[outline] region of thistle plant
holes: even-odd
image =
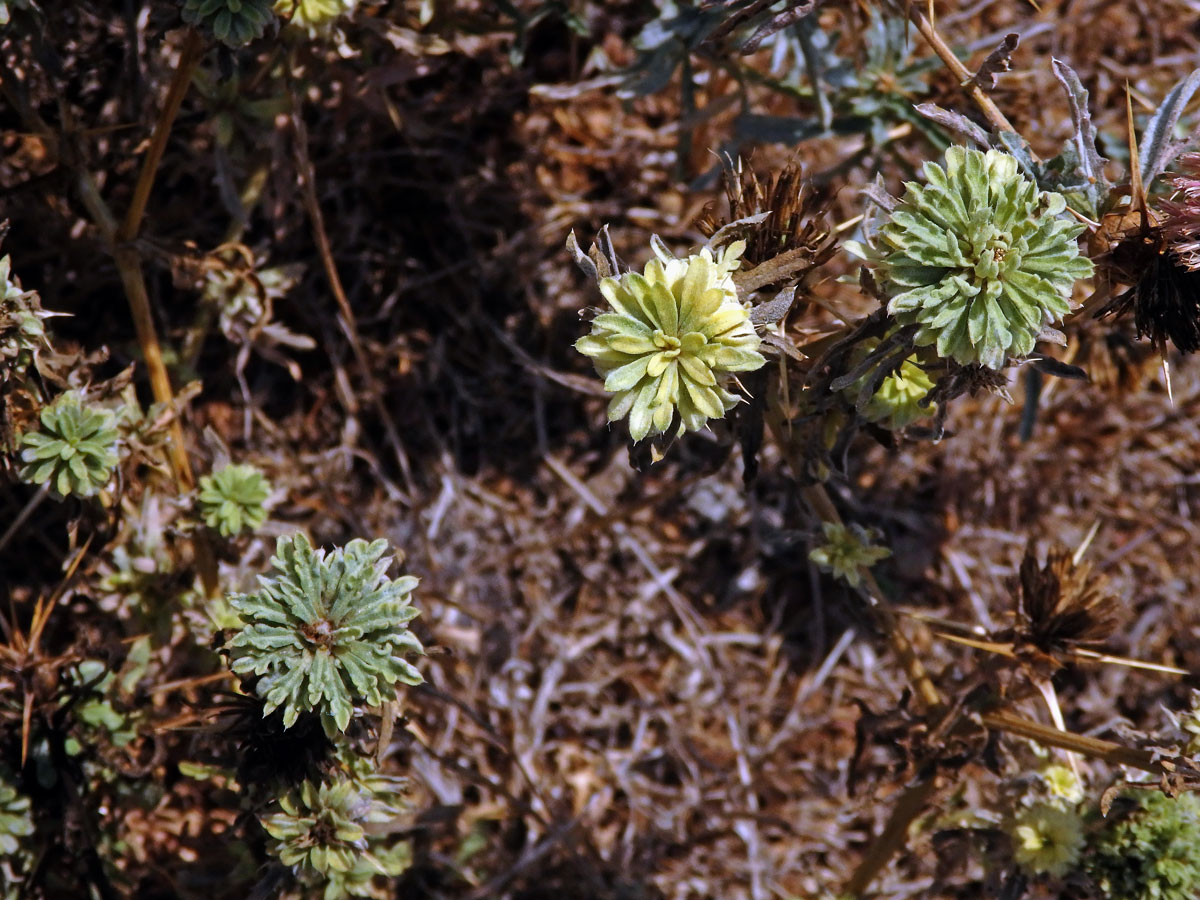
[[[202,29],[227,46],[235,49],[246,45],[263,34],[267,25],[275,19],[271,0],[185,0],[181,12],[184,22]]]
[[[346,896],[379,896],[372,883],[375,877],[399,875],[408,865],[409,854],[405,845],[390,846],[377,834],[405,810],[399,794],[400,780],[377,776],[367,782],[344,777],[327,784],[318,784],[308,781],[279,799],[276,811],[262,818],[261,823],[274,842],[270,849],[284,864],[293,867],[302,878],[316,877],[325,881],[324,899],[333,900]]]
[[[861,569],[871,566],[892,554],[889,549],[872,544],[870,534],[859,525],[846,526],[840,523],[824,522],[822,526],[824,542],[809,552],[809,559],[822,569],[845,581],[854,588],[861,583]]]
[[[73,390],[62,394],[41,412],[39,430],[27,432],[20,439],[22,460],[27,464],[20,471],[20,478],[28,483],[47,484],[62,498],[72,494],[84,497],[94,496],[108,483],[118,462],[117,447],[118,434],[114,414],[108,410],[85,404],[81,392]]]
[[[1085,227],[1063,216],[1067,202],[1057,193],[1042,191],[1020,172],[1017,160],[1007,153],[950,147],[945,155],[945,167],[927,161],[924,166],[925,186],[910,181],[887,223],[879,230],[875,248],[846,244],[875,267],[882,288],[891,298],[887,310],[902,324],[920,324],[914,340],[919,346],[935,345],[939,356],[965,364],[976,363],[996,371],[1004,366],[1007,357],[1021,358],[1032,352],[1040,330],[1069,313],[1069,300],[1075,280],[1091,275],[1093,264],[1080,254],[1075,240]]]
[[[739,265],[744,242],[735,242],[715,254],[707,248],[684,259],[675,258],[656,245],[657,258],[648,261],[643,274],[632,272],[599,280],[599,288],[613,310],[593,319],[591,333],[575,342],[576,350],[592,359],[598,373],[605,377],[604,389],[614,394],[608,408],[609,422],[628,416],[630,432],[635,441],[667,430],[678,415],[678,435],[703,428],[709,420],[723,417],[739,400],[726,386],[732,373],[753,371],[766,364],[747,307],[740,302],[731,274]]]
[[[236,536],[246,530],[254,531],[262,525],[268,515],[264,504],[271,491],[270,484],[256,467],[245,464],[231,464],[201,478],[198,498],[200,514],[207,525],[216,530],[224,537]]]
[[[313,549],[303,534],[279,538],[270,576],[259,576],[260,591],[229,596],[229,603],[245,625],[228,644],[234,655],[233,672],[259,675],[256,692],[265,701],[264,716],[282,706],[284,726],[290,728],[302,712],[317,711],[328,734],[347,729],[356,701],[380,706],[398,683],[417,685],[423,680],[418,670],[402,657],[423,652],[421,643],[405,626],[420,613],[411,606],[411,593],[419,580],[411,575],[392,580],[384,574],[392,559],[385,556],[388,542],[355,540],[329,553]]]

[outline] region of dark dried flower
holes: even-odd
[[[793,263],[779,279],[799,279],[828,260],[836,250],[826,218],[826,199],[805,180],[802,166],[798,163],[789,164],[764,182],[739,159],[726,167],[723,182],[729,205],[729,218],[720,222],[708,208],[696,224],[706,236],[714,235],[723,225],[767,213],[761,222],[747,225],[742,235],[747,242],[742,257],[747,265],[757,266],[786,253],[794,257]]]
[[[1109,265],[1118,279],[1133,283],[1131,287],[1116,297],[1097,313],[1097,317],[1122,315],[1133,308],[1138,338],[1148,336],[1153,346],[1162,354],[1169,339],[1182,354],[1200,351],[1200,154],[1187,154],[1179,160],[1184,171],[1170,179],[1177,191],[1174,200],[1160,203],[1158,218],[1147,213],[1125,214],[1126,220],[1136,214],[1141,226],[1128,229],[1109,254]]]
[[[1200,270],[1200,153],[1188,153],[1179,158],[1181,173],[1168,179],[1177,192],[1174,198],[1161,204],[1160,208],[1164,216],[1161,226],[1162,233],[1168,242],[1171,250],[1182,265],[1190,271]]]
[[[1035,548],[1031,541],[1025,553],[1014,588],[1018,596],[1018,640],[1046,654],[1101,643],[1111,635],[1117,626],[1117,600],[1108,591],[1104,576],[1092,576],[1090,564],[1074,560],[1071,552],[1059,546],[1048,551],[1045,565],[1039,565]]]
[[[1200,272],[1187,268],[1171,249],[1167,248],[1150,259],[1137,282],[1101,310],[1098,315],[1121,315],[1133,308],[1138,337],[1148,337],[1155,348],[1164,353],[1168,338],[1182,354],[1200,351]]]

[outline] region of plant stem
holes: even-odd
[[[916,3],[911,3],[908,7],[908,16],[919,32],[942,61],[955,77],[980,110],[999,131],[1015,132],[1014,128],[1007,118],[991,99],[973,79],[973,75],[957,57]]]
[[[337,269],[315,186],[315,170],[307,150],[307,134],[299,109],[299,104],[294,90],[290,90],[292,102],[292,120],[295,142],[294,152],[301,183],[302,198],[310,219],[314,237],[328,282],[340,312],[338,320],[363,377],[368,382],[373,405],[386,434],[410,497],[415,494],[415,484],[409,459],[401,441],[399,431],[391,414],[386,407],[381,389],[377,382],[362,344],[355,317],[344,289]],[[347,414],[354,414],[356,409],[346,409]]]

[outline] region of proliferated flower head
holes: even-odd
[[[936,409],[934,403],[922,407],[921,402],[934,387],[933,381],[918,363],[915,353],[903,361],[899,368],[884,378],[864,408],[860,407],[861,414],[869,421],[880,424],[891,430],[899,430],[920,419],[932,416]],[[870,338],[858,345],[851,360],[856,363],[860,362],[879,346],[879,338]],[[844,390],[845,395],[853,400],[858,397],[866,379],[870,377],[869,373]]]
[[[605,377],[605,390],[614,394],[607,411],[610,422],[627,416],[634,441],[668,430],[678,412],[678,434],[703,428],[709,420],[723,417],[739,400],[725,387],[730,373],[756,370],[765,364],[747,308],[740,302],[730,273],[738,267],[744,244],[736,241],[715,255],[707,248],[682,260],[655,248],[660,257],[647,262],[643,275],[633,272],[601,279],[598,286],[614,311],[595,317],[591,333],[575,343],[576,350],[592,358],[598,372]]]
[[[80,391],[72,390],[62,394],[41,411],[39,430],[25,433],[20,440],[22,448],[21,458],[26,464],[20,471],[20,478],[28,483],[47,484],[62,498],[72,494],[84,497],[94,496],[108,483],[118,462],[117,448],[118,434],[114,414],[107,409],[85,405]]]
[[[337,18],[353,11],[357,4],[357,0],[276,0],[274,8],[276,13],[294,27],[302,29],[313,37],[328,31]]]
[[[844,580],[854,588],[861,583],[861,568],[867,568],[892,554],[889,549],[871,544],[871,535],[859,525],[846,526],[838,523],[822,522],[824,542],[809,552],[809,559],[823,569]]]
[[[284,728],[290,728],[302,712],[317,711],[328,734],[347,729],[356,701],[379,706],[398,682],[415,686],[423,681],[419,671],[402,657],[423,652],[422,644],[405,626],[420,613],[411,604],[411,593],[419,581],[416,577],[387,578],[387,542],[355,540],[329,553],[313,549],[303,534],[278,538],[272,576],[260,576],[260,590],[250,595],[232,594],[228,601],[246,625],[227,645],[234,651],[233,672],[260,675],[255,691],[265,701],[264,716],[282,706]]]
[[[270,493],[270,484],[256,467],[246,464],[233,464],[226,466],[212,474],[201,478],[198,498],[200,511],[205,523],[226,538],[239,534],[244,530],[257,530],[268,516],[264,504]]]
[[[1081,819],[1077,814],[1047,803],[1038,803],[1021,813],[1012,824],[1011,833],[1014,844],[1014,861],[1031,875],[1047,874],[1061,877],[1078,862],[1085,840]]]
[[[889,220],[879,231],[875,249],[856,248],[876,268],[882,288],[891,298],[887,309],[901,324],[920,324],[915,339],[918,346],[935,345],[939,355],[964,364],[977,363],[998,371],[1009,357],[1023,357],[1032,351],[1040,329],[1070,312],[1069,299],[1075,281],[1093,273],[1092,262],[1080,255],[1075,239],[1085,227],[1061,215],[1067,204],[1058,193],[1042,192],[1019,171],[1017,160],[1007,153],[952,147],[947,150],[944,168],[928,161],[924,166],[926,185],[910,182]]]
[[[406,808],[399,794],[404,781],[384,776],[375,776],[367,781],[345,777],[323,785],[308,781],[278,800],[277,811],[261,818],[262,825],[275,842],[270,849],[285,865],[294,867],[301,876],[317,876],[325,881],[325,899],[332,900],[346,896],[375,896],[372,880],[377,876],[395,876],[407,866],[408,854],[405,847],[391,847],[374,835],[378,828],[395,820]]]
[[[272,0],[185,0],[181,13],[184,22],[208,32],[218,41],[234,49],[244,46],[262,35],[267,25],[275,19],[272,7]]]

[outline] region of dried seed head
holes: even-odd
[[[744,232],[746,243],[743,259],[754,267],[787,252],[799,257],[800,265],[790,269],[790,277],[802,279],[808,272],[827,261],[835,250],[826,218],[826,201],[804,177],[803,167],[797,162],[791,163],[764,182],[740,160],[727,162],[723,182],[729,205],[728,219],[720,220],[707,208],[696,225],[707,237],[715,234],[722,226],[766,213],[762,222],[747,225]]]
[[[1027,644],[1049,655],[1072,647],[1098,644],[1108,638],[1117,626],[1117,601],[1106,589],[1106,580],[1101,576],[1092,577],[1089,563],[1074,563],[1070,552],[1060,547],[1050,549],[1045,565],[1039,565],[1032,541],[1026,550],[1015,587],[1018,597],[1018,636]]]

